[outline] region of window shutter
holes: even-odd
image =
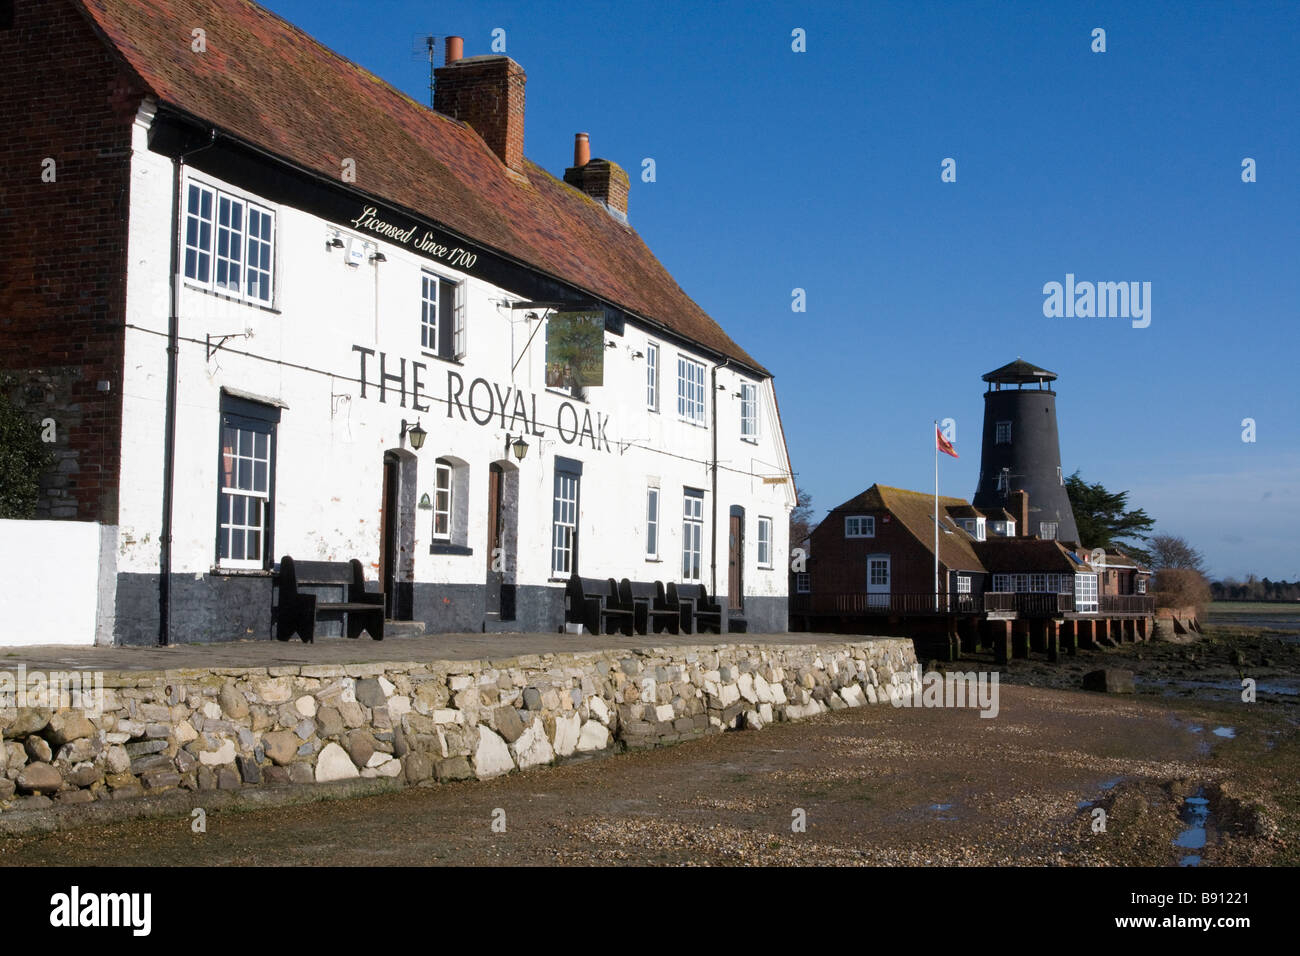
[[[453,357],[458,360],[463,358],[467,352],[467,333],[465,313],[465,302],[466,286],[464,282],[454,284]]]
[[[452,359],[454,346],[453,335],[456,308],[456,284],[446,279],[439,279],[439,319],[438,356],[445,359]]]

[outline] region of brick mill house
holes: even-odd
[[[525,70],[506,55],[465,55],[459,38],[448,38],[430,110],[267,11],[245,0],[16,0],[0,5],[0,68],[11,105],[2,115],[5,204],[0,216],[0,370],[14,379],[10,394],[33,420],[54,422],[56,466],[43,477],[39,521],[3,523],[9,556],[0,587],[57,596],[48,615],[0,643],[214,641],[269,637],[278,560],[361,561],[370,589],[384,591],[387,616],[435,631],[556,631],[565,621],[565,582],[573,575],[700,583],[753,631],[787,628],[787,523],[795,492],[771,374],[680,289],[628,222],[629,178],[615,162],[590,156],[586,133],[575,137],[575,163],[558,178],[524,157]],[[586,321],[597,338],[580,378],[562,361],[547,369],[547,348]]]
[[[932,493],[876,485],[831,510],[810,536],[806,571],[791,575],[792,627],[846,633],[907,633],[922,647],[947,658],[990,641],[1001,657],[1098,641],[1144,638],[1151,633],[1154,599],[1146,593],[1150,571],[1118,549],[1088,551],[1081,547],[1061,472],[1054,392],[1046,386],[1056,375],[1019,360],[988,374],[979,490],[974,501],[942,496],[938,498],[938,584],[935,580],[936,499]]]

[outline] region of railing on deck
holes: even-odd
[[[1012,613],[1026,617],[1049,617],[1076,612],[1075,599],[1072,593],[1016,592],[985,592],[981,595],[955,594],[939,594],[937,607],[934,593],[903,593],[881,594],[852,593],[832,594],[791,594],[790,609],[792,613],[823,615],[974,614],[989,612]],[[1100,597],[1098,604],[1084,609],[1087,613],[1110,613],[1151,614],[1154,610],[1154,597],[1146,595],[1112,595]]]
[[[984,611],[1013,612],[1026,616],[1050,616],[1074,611],[1074,598],[1072,594],[1066,593],[1031,592],[984,592]]]
[[[791,610],[802,613],[847,615],[979,613],[981,609],[978,598],[967,594],[939,594],[937,602],[933,592],[915,593],[867,594],[856,593],[792,595]]]
[[[1154,595],[1104,595],[1099,598],[1100,606],[1100,613],[1154,614]]]

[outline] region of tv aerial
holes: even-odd
[[[412,37],[411,50],[411,55],[413,59],[427,60],[428,70],[429,107],[433,108],[436,62],[435,53],[437,45],[437,36],[430,34],[417,34]]]

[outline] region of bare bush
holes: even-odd
[[[1211,599],[1209,582],[1200,572],[1186,568],[1163,568],[1155,574],[1156,607],[1177,608],[1195,607],[1197,617],[1203,617]]]

